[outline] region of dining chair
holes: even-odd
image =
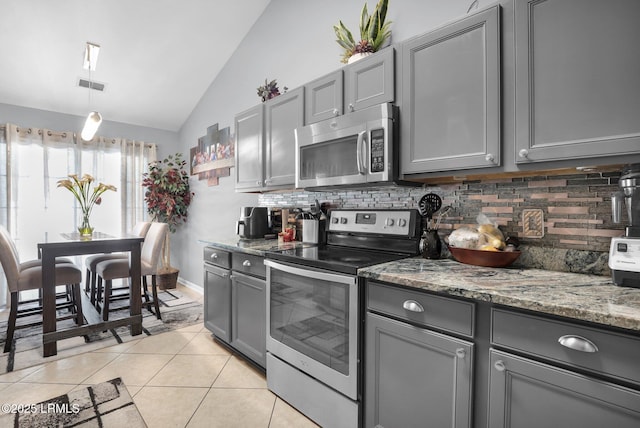
[[[85,292],[90,296],[91,304],[96,305],[96,267],[100,262],[118,259],[129,259],[129,253],[114,253],[112,254],[98,254],[87,257],[85,261],[86,272],[85,275]],[[151,222],[137,222],[134,226],[130,234],[144,238],[148,232]]]
[[[20,302],[20,293],[24,291],[42,289],[42,266],[39,260],[32,260],[21,263],[17,249],[14,242],[6,228],[0,225],[0,260],[6,279],[10,295],[10,310],[7,328],[6,339],[3,352],[9,352],[13,345],[14,330],[41,324],[41,320],[22,325],[16,326],[17,318],[34,315],[42,313],[42,307],[19,310],[19,305],[26,302]],[[77,325],[82,325],[84,321],[83,317],[80,291],[80,285],[82,281],[82,271],[74,264],[66,260],[60,260],[55,263],[55,286],[63,285],[67,286],[71,295],[70,301],[72,309],[72,315],[58,317],[57,321],[74,317]],[[57,304],[56,309],[60,308]]]
[[[141,269],[143,290],[146,306],[151,313],[151,304],[154,304],[155,314],[158,319],[161,319],[159,304],[157,293],[157,285],[156,278],[161,252],[168,230],[168,224],[156,222],[152,222],[147,233],[141,249]],[[101,298],[102,308],[101,307],[103,321],[108,321],[110,301],[112,298],[112,280],[117,279],[130,278],[130,265],[128,259],[113,259],[98,263],[96,267],[97,281],[97,301]],[[151,276],[152,282],[152,297],[150,300],[147,282],[147,276]]]

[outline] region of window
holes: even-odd
[[[57,132],[32,128],[22,128],[9,124],[0,134],[0,220],[10,232],[15,242],[22,260],[37,258],[37,243],[46,239],[47,234],[73,231],[79,225],[81,214],[74,197],[67,189],[57,187],[58,180],[67,178],[69,174],[91,174],[96,181],[117,186],[117,192],[105,192],[102,197],[102,204],[94,208],[91,217],[91,224],[95,229],[105,233],[120,233],[131,229],[135,223],[146,218],[143,190],[141,186],[142,175],[146,170],[147,164],[156,159],[156,145],[122,139],[96,137],[92,142],[84,142],[72,132]],[[6,285],[0,285],[0,306],[6,305]]]

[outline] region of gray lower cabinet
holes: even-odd
[[[231,338],[230,334],[231,320],[231,287],[230,270],[205,264],[204,269],[204,319],[205,327],[212,332],[215,336],[228,343]]]
[[[402,66],[401,135],[401,174],[410,174],[497,166],[501,165],[500,120],[500,71],[499,6],[495,6],[462,19],[436,30],[401,43]]]
[[[234,271],[232,277],[231,319],[232,319],[230,344],[262,367],[266,367],[266,284],[264,279],[242,274]]]
[[[640,153],[640,56],[638,48],[640,37],[640,3],[636,0],[515,0],[516,96],[516,163],[524,163],[568,159],[577,159]]]
[[[375,283],[368,283],[368,303],[369,311],[366,316],[364,412],[365,428],[419,427],[454,427],[459,428],[472,426],[472,400],[474,347],[473,343],[427,329],[406,321],[422,314],[428,314],[443,302],[441,298],[422,293],[423,299],[417,294]],[[425,320],[430,324],[438,325],[441,320],[426,316]],[[458,306],[449,308],[465,312],[467,301]],[[384,302],[399,302],[399,312]],[[444,324],[448,326],[461,324],[445,319]],[[444,316],[458,318],[459,314],[449,313]],[[387,314],[402,317],[402,321],[391,318]],[[460,319],[468,319],[472,323],[467,314],[461,314]],[[371,312],[371,310],[384,310],[384,314]],[[471,326],[466,326],[465,330],[471,330]]]
[[[640,338],[591,326],[585,326],[564,320],[558,320],[528,313],[522,313],[504,309],[491,308],[491,344],[489,368],[489,415],[488,426],[492,428],[577,427],[585,428],[618,427],[628,428],[640,426],[640,371],[637,366],[640,355]]]
[[[204,326],[213,333],[216,338],[226,343],[263,368],[266,366],[266,270],[264,264],[264,257],[237,252],[232,252],[208,245],[204,250]]]
[[[553,366],[492,349],[491,357],[488,428],[526,428],[561,427],[600,428],[604,427],[633,428],[640,426],[640,392]]]

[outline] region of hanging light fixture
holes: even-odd
[[[93,83],[91,80],[91,71],[95,69],[99,52],[100,46],[89,42],[87,42],[84,56],[83,67],[84,68],[89,70],[89,83],[88,87],[89,93],[89,109],[91,106],[91,94]],[[93,139],[102,121],[102,117],[98,111],[91,111],[88,115],[81,133],[81,138],[85,141],[89,141]]]

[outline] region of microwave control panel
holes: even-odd
[[[371,131],[370,136],[371,144],[370,165],[370,169],[372,173],[380,172],[384,172],[385,168],[385,142],[384,129],[376,129]]]

